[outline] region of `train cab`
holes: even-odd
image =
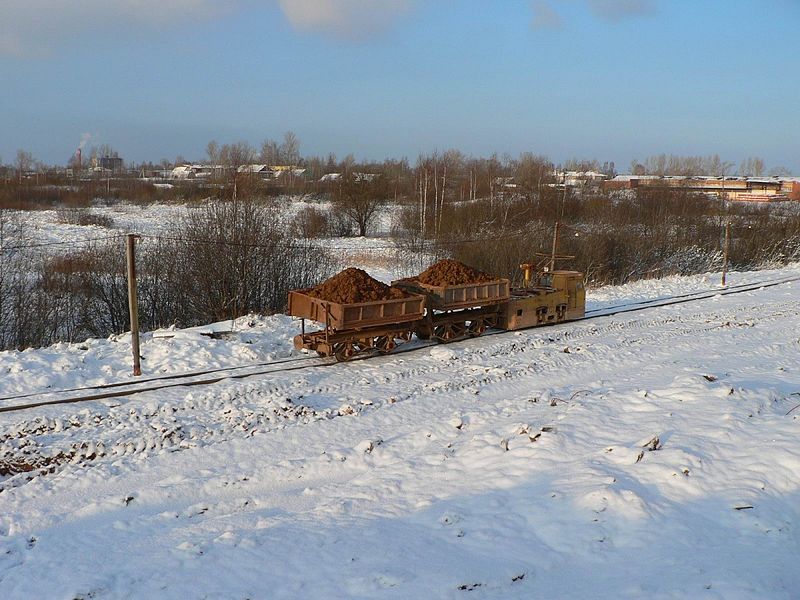
[[[512,291],[509,301],[500,315],[499,324],[500,329],[514,330],[581,318],[585,315],[585,292],[583,276],[580,272],[558,270],[539,273],[537,277],[532,279],[531,284],[527,287]]]

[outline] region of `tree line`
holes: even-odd
[[[605,192],[595,187],[570,189],[561,184],[558,166],[544,156],[529,153],[475,159],[456,150],[420,154],[413,163],[405,159],[358,163],[353,157],[297,160],[308,170],[318,169],[314,177],[265,181],[238,167],[262,158],[249,144],[209,144],[208,163],[228,165],[207,181],[160,186],[135,178],[73,182],[60,175],[37,181],[14,174],[0,188],[0,208],[58,208],[64,222],[95,225],[115,235],[114,223],[85,208],[98,202],[182,202],[191,205],[186,218],[160,238],[145,238],[140,247],[140,313],[144,330],[170,325],[191,326],[256,312],[283,311],[289,289],[309,286],[329,275],[336,261],[329,239],[341,236],[374,234],[378,215],[391,213],[391,237],[398,249],[386,259],[399,274],[420,271],[438,257],[452,257],[484,270],[519,281],[519,265],[550,252],[555,221],[562,227],[558,250],[576,257],[563,266],[583,271],[588,285],[626,282],[642,278],[710,271],[721,268],[724,223],[732,223],[731,268],[751,269],[800,259],[800,212],[794,202],[758,207],[683,191],[643,189]],[[61,340],[75,341],[128,329],[122,240],[92,242],[70,251],[6,248],[26,245],[19,213],[2,209],[0,213],[0,349],[46,345]],[[265,142],[261,152],[273,153],[273,161],[300,156],[297,139],[287,135],[281,144]],[[279,196],[305,199],[301,210],[289,217]],[[607,166],[573,158],[571,168],[590,170]],[[671,164],[667,157],[650,160],[656,168]]]

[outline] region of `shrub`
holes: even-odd
[[[98,226],[108,228],[114,228],[114,222],[112,218],[106,215],[94,213],[87,209],[83,208],[67,208],[58,210],[58,219],[60,223],[81,226]]]
[[[327,212],[313,206],[306,206],[298,212],[292,220],[290,227],[292,234],[296,237],[307,239],[321,237],[328,235],[330,230],[329,216]]]

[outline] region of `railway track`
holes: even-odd
[[[2,397],[0,403],[38,398],[33,401],[0,406],[0,413],[15,412],[52,405],[67,404],[123,397],[141,393],[180,387],[189,387],[209,385],[222,381],[240,379],[264,375],[339,365],[333,357],[302,357],[201,371],[152,378],[130,382],[116,382],[99,385]],[[568,325],[574,323],[661,307],[693,302],[720,296],[738,294],[800,281],[800,277],[789,277],[780,279],[730,286],[723,289],[715,289],[617,305],[588,311],[583,318],[557,324]],[[439,345],[435,342],[417,340],[392,351],[391,356],[417,351]],[[485,333],[482,337],[509,334],[505,331],[496,330]],[[371,358],[372,354],[355,357],[351,362]],[[470,341],[466,339],[451,342],[457,344]],[[79,393],[81,394],[64,397],[60,396]]]

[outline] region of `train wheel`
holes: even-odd
[[[457,330],[453,324],[444,324],[446,325],[441,325],[435,328],[432,337],[444,343],[447,343],[452,341],[458,337]]]
[[[484,333],[486,329],[486,325],[482,319],[478,319],[478,320],[471,322],[468,329],[468,334],[472,337],[477,337]]]
[[[382,336],[378,338],[377,337],[375,345],[382,354],[387,354],[393,350],[396,346],[396,345],[392,336]]]
[[[334,346],[334,356],[338,362],[344,362],[349,360],[355,355],[356,351],[353,344],[350,342],[343,342]]]

